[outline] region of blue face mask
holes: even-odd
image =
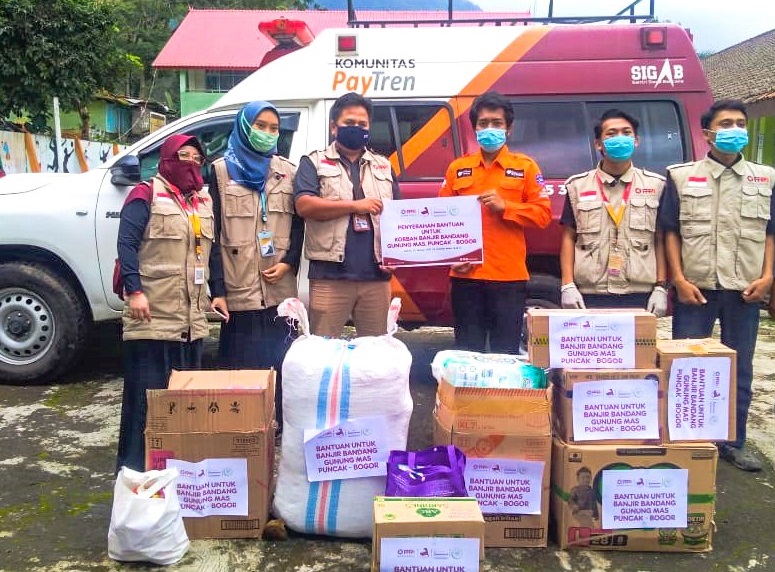
[[[499,150],[506,143],[506,130],[501,128],[486,128],[476,132],[477,141],[483,150],[488,153],[493,153]]]
[[[731,127],[733,128],[722,129],[715,131],[716,135],[714,145],[720,152],[728,154],[735,154],[740,152],[749,142],[747,130],[739,127]]]
[[[628,135],[617,135],[603,140],[603,145],[606,157],[613,161],[627,161],[632,157],[635,147],[635,137]]]
[[[368,141],[369,135],[369,130],[362,127],[353,125],[354,126],[337,126],[336,141],[347,149],[357,151],[364,149]]]

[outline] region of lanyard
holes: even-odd
[[[596,173],[596,178],[601,196],[603,200],[606,210],[614,224],[618,228],[622,220],[630,194],[632,184],[632,180],[626,185],[622,196],[622,202],[618,207],[614,208],[611,204],[604,190],[604,186],[599,174]]]
[[[179,189],[171,183],[163,181],[165,187],[174,197],[186,214],[193,230],[195,239],[195,249],[197,260],[201,261],[202,255],[201,236],[201,219],[198,212],[199,202],[199,198],[195,191],[190,194],[191,202],[186,201]]]
[[[259,192],[260,197],[261,219],[265,227],[268,220],[266,192],[267,191],[263,190]]]

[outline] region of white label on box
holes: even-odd
[[[231,516],[248,516],[248,489],[247,458],[226,458],[224,459],[208,459],[195,463],[174,459],[166,459],[167,467],[176,467],[180,474],[177,481],[176,488],[181,507],[181,517],[205,517],[214,515]]]
[[[366,417],[346,421],[326,430],[304,429],[304,449],[308,482],[357,478],[386,475],[390,449],[387,438],[387,421],[385,417]]]
[[[609,368],[626,369],[635,367],[635,316],[626,314],[557,314],[549,316],[549,336],[550,368],[571,368],[604,369]]]
[[[729,408],[731,359],[727,357],[690,357],[674,359],[671,365],[668,396],[668,419],[669,439],[674,440],[726,440],[729,436]]]
[[[412,572],[416,571],[431,572],[443,572],[447,571],[462,572],[478,572],[480,568],[480,540],[475,538],[413,537],[405,538],[382,538],[380,544],[380,572]]]
[[[544,466],[545,462],[494,458],[483,459],[479,458],[468,458],[465,469],[465,477],[467,492],[478,500],[482,513],[487,514],[540,514]]]
[[[680,528],[687,528],[688,469],[630,469],[628,470],[602,470],[602,525],[603,529]]]
[[[659,439],[658,378],[634,380],[609,380],[582,382],[573,385],[572,413],[573,421],[573,440],[578,441],[590,441],[610,439],[624,440],[629,439]]]

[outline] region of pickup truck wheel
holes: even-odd
[[[91,321],[83,304],[72,287],[65,279],[46,267],[30,263],[11,262],[0,265],[0,382],[14,384],[36,384],[50,382],[66,370],[78,356],[84,347]]]

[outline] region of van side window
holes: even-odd
[[[389,158],[401,181],[442,180],[447,166],[459,153],[459,147],[453,127],[451,111],[447,105],[434,102],[400,105],[381,105],[375,101],[370,130],[370,147],[375,151]]]
[[[546,178],[564,179],[574,174],[594,168],[600,157],[594,147],[594,124],[605,111],[612,108],[618,108],[638,118],[640,122],[639,133],[640,144],[633,158],[635,165],[661,174],[669,164],[684,162],[686,156],[679,112],[674,101],[650,101],[624,100],[625,101],[523,102],[514,102],[515,121],[508,142],[509,148],[536,158]]]

